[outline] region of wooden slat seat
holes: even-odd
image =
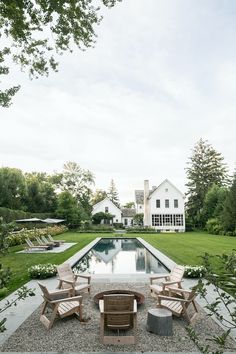
[[[182,298],[177,298],[173,296],[158,295],[157,300],[158,300],[157,305],[157,307],[164,308],[169,310],[173,313],[172,314],[178,317],[183,316],[185,317],[188,323],[191,323],[195,318],[198,312],[198,310],[195,302],[196,292],[196,288],[193,288],[191,291],[183,289],[178,289],[178,295],[182,293]],[[172,291],[175,293],[176,289],[174,288],[169,288],[169,295],[173,294]],[[193,310],[193,314],[191,316],[189,309],[190,304],[191,305],[192,305]]]
[[[42,283],[38,283],[43,293],[44,302],[43,303],[41,313],[40,320],[47,329],[50,329],[53,325],[56,316],[63,318],[74,314],[78,316],[80,321],[82,321],[82,296],[77,296],[71,297],[71,289],[65,289],[53,291],[49,291]],[[52,307],[52,312],[50,320],[46,315],[46,311],[47,307]]]
[[[102,344],[135,344],[136,340],[137,314],[137,303],[133,295],[125,294],[112,294],[110,295],[104,295],[103,300],[99,300],[99,305],[101,317],[100,324],[100,336]],[[112,335],[104,335],[105,329],[118,331],[118,334],[116,336]],[[127,330],[132,328],[133,334],[126,336],[124,335],[120,335],[120,330]]]
[[[69,263],[64,263],[57,267],[57,270],[59,278],[59,283],[58,288],[61,289],[67,289],[72,288],[73,294],[74,296],[79,294],[85,290],[87,290],[90,294],[91,280],[91,275],[89,274],[74,274],[71,267]],[[85,283],[81,283],[79,282],[79,278],[87,279]]]
[[[150,288],[151,294],[155,296],[161,294],[165,295],[169,293],[168,292],[169,287],[176,288],[182,288],[181,284],[184,273],[184,266],[178,265],[176,265],[169,274],[165,275],[151,275],[150,278]]]

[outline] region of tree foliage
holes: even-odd
[[[90,204],[92,194],[92,190],[91,188],[94,183],[94,176],[89,170],[85,170],[80,167],[77,163],[73,162],[67,162],[63,167],[62,177],[60,187],[62,191],[68,191],[72,195],[85,211],[86,213],[90,214],[91,210],[91,202]]]
[[[97,190],[93,193],[92,198],[92,205],[94,205],[105,199],[107,196],[107,192],[101,189],[95,189]]]
[[[222,224],[225,231],[236,231],[236,174],[235,172],[232,184],[226,197],[222,214]]]
[[[188,189],[187,193],[188,199],[187,204],[186,202],[188,216],[197,227],[202,227],[204,223],[201,213],[206,195],[210,187],[214,184],[217,186],[225,186],[229,182],[229,178],[227,174],[227,169],[223,156],[219,153],[206,141],[201,138],[194,147],[190,160],[186,169],[188,181],[186,185]]]
[[[93,223],[96,224],[100,224],[102,221],[107,220],[112,220],[114,216],[115,215],[113,215],[109,213],[101,212],[99,212],[95,214],[92,217]]]
[[[108,197],[119,209],[120,207],[118,192],[115,185],[114,181],[112,178],[108,193],[107,194]]]
[[[57,1],[53,0],[9,0],[11,1],[0,0],[0,39],[6,44],[0,51],[0,75],[7,75],[10,69],[7,63],[10,59],[16,64],[20,65],[21,69],[28,72],[31,78],[49,74],[50,70],[57,71],[58,64],[57,57],[67,51],[72,52],[75,46],[82,50],[94,46],[96,37],[95,28],[101,22],[102,18],[99,12],[98,1],[94,0],[61,0]],[[12,96],[19,90],[19,86],[15,86],[4,90],[0,90],[0,106],[7,107],[10,105]],[[116,2],[122,0],[100,0],[106,7],[110,7],[114,6]]]
[[[133,202],[128,202],[122,207],[126,208],[131,209],[135,208],[135,203]]]
[[[0,206],[12,209],[21,209],[23,201],[26,195],[26,185],[24,176],[21,170],[15,168],[3,167],[0,170]]]

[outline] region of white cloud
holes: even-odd
[[[223,153],[232,171],[235,161],[235,106],[236,50],[234,42],[236,29],[235,12],[236,5],[231,1],[180,0],[176,2],[168,0],[151,0],[141,1],[131,0],[120,3],[112,10],[104,10],[104,19],[98,30],[98,38],[96,47],[85,52],[76,51],[61,58],[60,72],[32,82],[14,68],[13,75],[7,78],[8,83],[22,83],[22,89],[15,99],[13,106],[0,112],[1,131],[0,148],[0,164],[17,167],[26,170],[41,170],[49,172],[62,169],[63,163],[69,160],[78,162],[83,168],[92,170],[96,177],[96,187],[107,189],[112,177],[115,181],[122,201],[132,200],[134,188],[142,188],[143,180],[149,178],[151,184],[157,185],[166,177],[183,190],[186,179],[184,169],[192,147],[200,137],[207,138],[217,150]]]

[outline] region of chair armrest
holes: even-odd
[[[55,300],[49,302],[52,303],[53,303],[53,304],[66,302],[77,301],[81,304],[82,302],[82,296],[73,296],[75,297],[71,297],[63,299]]]
[[[168,276],[162,275],[153,275],[155,276],[150,276],[150,283],[152,284],[154,280],[161,279],[169,280],[168,279],[169,276],[167,275]]]
[[[51,295],[66,294],[66,293],[70,294],[71,292],[71,288],[67,288],[69,289],[60,289],[53,291],[49,291],[50,296]]]
[[[104,311],[104,300],[99,300],[99,309],[102,314]]]
[[[175,291],[185,294],[189,294],[193,291],[192,290],[188,290],[179,288],[176,288],[168,287],[169,292],[170,291],[177,292]]]
[[[60,282],[64,282],[73,286],[75,283],[75,281],[71,281],[66,279],[60,278],[59,279]]]
[[[137,302],[138,301],[134,300],[134,304],[133,311],[135,313],[137,313]]]
[[[167,282],[163,282],[162,284],[165,289],[165,286],[176,284],[181,285],[179,284],[183,281],[165,281]],[[170,289],[169,286],[168,289]]]
[[[82,278],[87,279],[89,284],[90,284],[91,280],[91,276],[89,273],[88,275],[84,274],[75,274],[75,279],[77,280],[78,277]]]
[[[170,296],[158,295],[158,298],[157,296],[158,303],[161,303],[161,300],[175,301],[182,302],[186,302],[184,303],[188,302],[188,300],[180,298],[172,297]]]

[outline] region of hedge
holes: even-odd
[[[19,231],[15,232],[11,232],[7,239],[9,246],[13,246],[17,245],[24,244],[26,239],[27,238],[31,240],[34,240],[36,236],[46,236],[49,234],[53,236],[63,233],[69,229],[65,226],[59,225],[61,226],[56,225],[54,226],[49,227],[42,229],[30,229],[32,230],[23,229]]]
[[[53,217],[52,213],[36,213],[26,212],[21,210],[17,210],[9,209],[4,207],[0,207],[0,217],[2,217],[4,222],[8,223],[19,219],[31,218],[36,217],[34,218],[44,219],[48,218]]]

